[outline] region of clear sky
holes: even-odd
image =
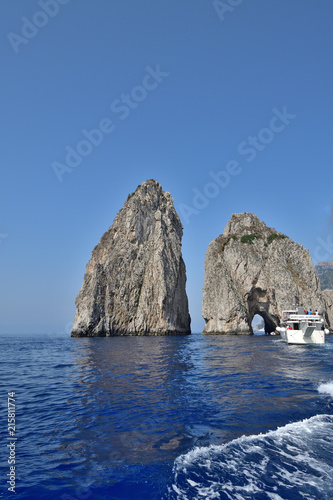
[[[85,269],[93,248],[111,224],[128,196],[144,180],[154,178],[171,194],[184,226],[183,255],[187,269],[187,287],[193,331],[202,331],[201,305],[205,254],[208,244],[222,232],[232,213],[253,212],[268,225],[286,234],[309,249],[314,260],[333,260],[332,191],[332,104],[333,0],[218,0],[93,0],[12,0],[0,3],[1,51],[1,105],[0,332],[11,333],[69,332],[75,312],[74,300],[81,286]]]

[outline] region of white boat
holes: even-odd
[[[298,308],[282,311],[282,317],[281,326],[276,329],[281,334],[281,339],[289,344],[325,344],[325,335],[326,331],[324,328],[324,320],[319,313],[306,314],[304,308],[296,307]]]

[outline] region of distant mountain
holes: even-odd
[[[327,262],[322,262],[318,263],[315,267],[316,274],[317,274],[320,280],[321,288],[323,290],[329,289],[333,289],[333,261],[325,261]]]
[[[261,330],[263,330],[265,326],[265,323],[263,319],[259,323],[254,326],[253,327],[253,331],[255,332]]]

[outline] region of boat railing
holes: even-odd
[[[310,321],[321,322],[322,320],[321,316],[318,314],[305,315],[295,314],[291,314],[288,318],[287,322],[288,321]]]

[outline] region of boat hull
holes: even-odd
[[[281,339],[289,344],[299,344],[303,345],[310,344],[308,345],[315,344],[325,344],[325,332],[321,330],[314,330],[310,336],[306,337],[301,330],[286,330],[280,332]]]

